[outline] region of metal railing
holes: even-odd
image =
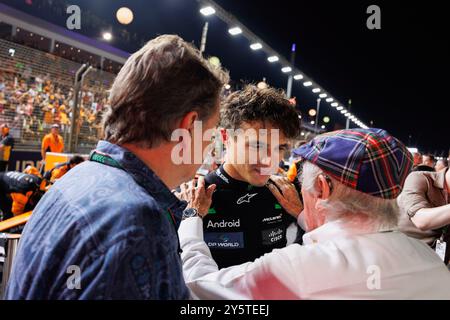
[[[12,267],[16,253],[20,237],[18,234],[14,234],[0,233],[0,239],[6,240],[6,253],[5,260],[3,264],[3,271],[1,283],[0,288],[0,299],[3,299],[7,284],[11,274]]]

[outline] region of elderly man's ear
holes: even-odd
[[[327,180],[323,174],[320,174],[318,177],[317,183],[318,183],[319,194],[318,198],[322,200],[325,200],[329,198],[331,192],[330,187]]]

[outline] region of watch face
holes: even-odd
[[[186,218],[198,216],[198,213],[196,209],[192,208],[190,208],[186,209],[183,213],[183,218]]]

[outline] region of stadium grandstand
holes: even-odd
[[[0,122],[8,124],[15,139],[17,150],[38,150],[43,136],[48,132],[51,125],[56,123],[60,125],[63,137],[66,142],[70,131],[70,120],[72,115],[74,92],[73,86],[76,72],[85,62],[95,68],[86,75],[81,91],[79,111],[76,117],[75,138],[76,136],[75,152],[86,152],[94,146],[101,135],[100,124],[102,113],[108,102],[107,92],[114,78],[129,54],[106,44],[52,24],[0,3]]]

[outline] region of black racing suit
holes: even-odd
[[[245,182],[236,180],[230,177],[222,167],[212,172],[205,177],[206,185],[216,184],[217,188],[213,195],[212,204],[207,215],[203,219],[204,239],[210,250],[214,259],[220,268],[231,266],[254,260],[276,248],[284,248],[287,243],[286,232],[289,225],[296,220],[284,210],[267,187],[256,187]],[[298,226],[296,242],[300,243],[303,232]]]

